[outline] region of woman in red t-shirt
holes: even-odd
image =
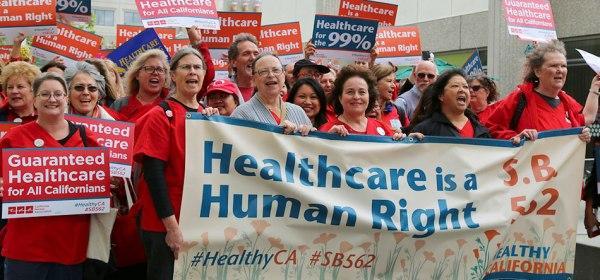
[[[185,48],[178,51],[172,58],[170,68],[172,81],[175,85],[173,95],[151,109],[136,122],[136,142],[134,148],[134,160],[142,164],[143,178],[140,183],[141,222],[142,238],[147,258],[147,276],[152,279],[172,279],[174,262],[183,244],[183,236],[178,222],[182,199],[185,167],[185,121],[187,112],[202,112],[210,115],[219,113],[217,108],[208,108],[204,109],[198,101],[197,97],[206,74],[206,66],[205,59],[197,50],[190,48]]]
[[[497,88],[495,82],[484,74],[478,74],[473,76],[468,77],[467,81],[469,85],[470,97],[469,107],[473,112],[477,114],[479,121],[484,124],[492,113],[499,103],[497,102],[498,96]]]
[[[351,134],[361,134],[387,136],[391,136],[396,140],[403,138],[403,134],[394,132],[392,128],[380,121],[366,116],[366,112],[368,112],[372,109],[377,98],[377,94],[375,78],[371,72],[367,69],[353,65],[348,65],[341,70],[336,80],[331,98],[337,118],[326,123],[320,127],[320,131],[335,133],[344,136]]]
[[[9,219],[6,228],[6,234],[3,241],[2,254],[6,259],[5,264],[5,279],[83,279],[83,263],[86,259],[87,248],[89,239],[90,215],[66,215],[60,216],[37,217]],[[67,106],[66,92],[67,88],[65,81],[54,73],[48,73],[34,81],[33,86],[34,97],[33,101],[37,109],[38,116],[37,120],[11,129],[0,141],[0,149],[11,148],[52,148],[75,147],[99,147],[91,132],[85,128],[85,134],[81,132],[81,127],[65,120],[64,113]]]

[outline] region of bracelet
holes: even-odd
[[[597,91],[592,91],[591,88],[589,92],[594,94],[598,96],[600,96],[600,89]]]

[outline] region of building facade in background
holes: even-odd
[[[454,65],[460,67],[475,49],[479,50],[485,70],[499,83],[501,93],[508,93],[520,82],[521,68],[528,42],[521,41],[508,34],[500,0],[379,0],[379,2],[399,4],[396,25],[416,25],[420,28],[422,49],[433,51],[437,58],[441,58]],[[567,1],[551,0],[558,35],[567,45],[569,68],[569,73],[565,89],[573,94],[579,102],[583,102],[593,74],[576,52],[574,48],[580,48],[596,54],[600,54],[600,21],[595,20],[600,6],[600,0],[587,0]],[[301,26],[303,42],[307,42],[312,34],[314,14],[337,14],[340,0],[217,0],[217,8],[221,11],[262,11],[262,24],[270,24],[294,21],[299,21]],[[142,25],[134,0],[93,0],[92,4],[96,19],[96,33],[104,37],[104,47],[114,47],[116,24]],[[181,29],[177,35],[185,36],[185,32]]]

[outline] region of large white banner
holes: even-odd
[[[176,264],[175,279],[543,279],[571,279],[573,272],[575,233],[583,167],[584,145],[576,136],[581,129],[545,132],[537,140],[514,148],[508,141],[427,137],[423,142],[393,142],[391,138],[371,136],[351,136],[343,138],[325,133],[313,133],[309,136],[284,135],[278,127],[223,117],[213,117],[209,120],[200,115],[191,115],[186,124],[186,173],[180,224],[187,243]]]

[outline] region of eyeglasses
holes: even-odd
[[[162,67],[158,66],[143,66],[142,68],[146,73],[151,74],[155,72],[158,74],[164,74],[166,71],[166,69]]]
[[[87,85],[87,91],[90,93],[94,93],[98,91],[99,90],[98,87],[91,85]],[[83,92],[86,88],[86,85],[76,85],[72,87],[74,88],[73,89],[79,92]]]
[[[259,76],[264,77],[268,76],[270,74],[268,73],[273,73],[273,75],[279,75],[283,73],[283,69],[281,68],[273,68],[271,69],[263,69],[259,70],[256,72]]]
[[[470,89],[474,92],[478,91],[483,87],[480,85],[473,85],[475,86],[470,86]]]
[[[431,80],[435,78],[436,76],[435,74],[427,73],[417,73],[416,76],[420,79],[424,79],[426,77]]]
[[[54,97],[55,100],[59,101],[65,98],[66,94],[64,92],[60,91],[55,91],[54,93],[47,91],[43,91],[38,94],[38,97],[43,100],[48,100],[51,98],[49,97]]]
[[[203,70],[203,65],[199,64],[187,64],[183,65],[176,66],[178,67],[176,68],[181,69],[189,72],[190,71],[193,69],[197,71]]]

